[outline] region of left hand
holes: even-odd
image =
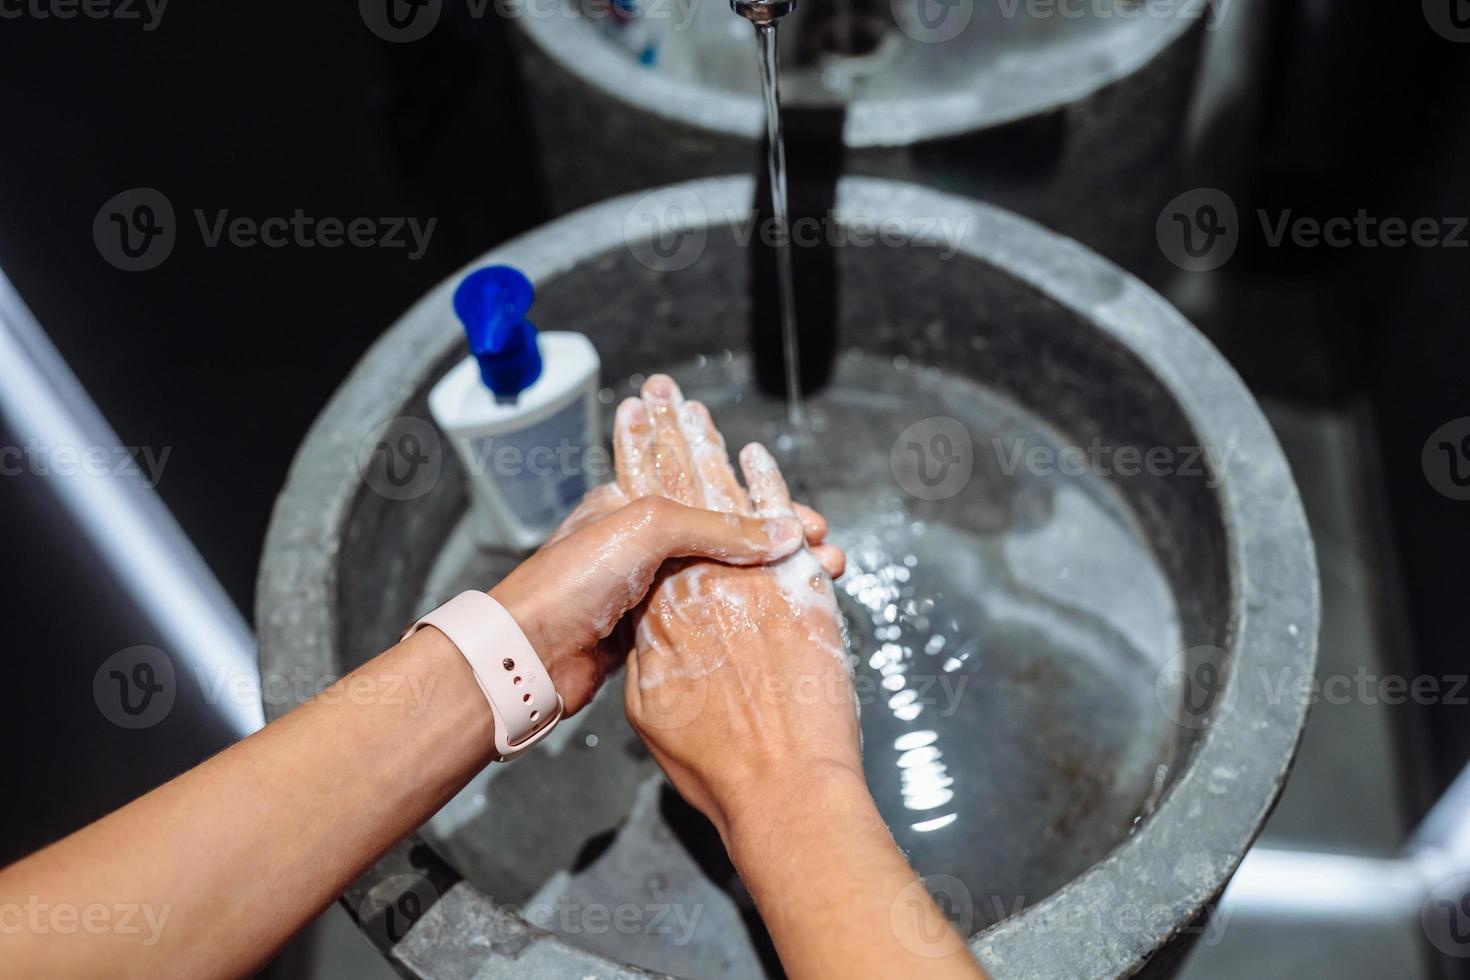
[[[604,485],[593,489],[544,546],[489,591],[516,621],[543,661],[570,716],[590,702],[607,675],[621,665],[631,643],[630,631],[621,625],[625,615],[641,603],[663,564],[670,559],[698,557],[734,565],[763,565],[802,548],[804,537],[822,537],[827,526],[816,513],[801,507],[797,517],[760,518],[703,510],[660,497],[645,497],[631,503],[615,485]]]

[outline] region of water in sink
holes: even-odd
[[[1028,412],[965,379],[852,351],[840,358],[834,382],[808,402],[813,439],[781,460],[795,494],[823,511],[850,560],[838,592],[855,656],[868,784],[897,841],[921,874],[940,875],[946,903],[973,932],[1046,897],[1124,840],[1161,794],[1177,730],[1154,698],[1159,667],[1180,647],[1177,614],[1166,580],[1117,494],[1099,476],[1028,472],[1018,461],[1030,447],[1059,448],[1065,440]],[[438,849],[484,892],[523,909],[532,921],[617,960],[678,975],[757,976],[779,970],[748,900],[701,820],[658,784],[658,772],[624,719],[617,679],[590,709],[557,730],[533,760],[488,770],[425,828]],[[722,353],[670,369],[688,395],[707,402],[732,449],[758,438],[782,455],[783,404],[755,393],[746,359]],[[930,418],[954,419],[969,434],[974,470],[962,489],[942,500],[917,499],[899,486],[890,464],[894,445],[911,424]],[[514,558],[476,551],[463,527],[446,548],[423,596],[425,607],[464,588],[488,586],[512,566]],[[590,931],[579,915],[595,905],[644,909],[637,921],[648,927],[662,905],[701,910],[687,929]],[[607,393],[614,400],[636,391],[636,377]]]

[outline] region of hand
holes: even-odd
[[[816,542],[767,567],[737,567],[705,561],[684,563],[663,573],[639,616],[624,692],[628,716],[677,790],[712,821],[726,839],[742,813],[762,807],[770,791],[802,790],[813,779],[863,784],[856,703],[832,581],[844,569],[842,551],[820,542],[826,525],[809,529]],[[657,374],[645,383],[641,399],[628,399],[618,408],[615,437],[619,486],[625,496],[638,501],[665,498],[690,506],[720,509],[736,519],[788,520],[798,512],[775,461],[759,443],[747,446],[739,456],[748,491],[737,482],[720,435],[703,405],[685,401],[671,378]],[[808,521],[821,519],[803,508]]]
[[[619,625],[627,612],[641,603],[661,565],[669,559],[694,556],[740,565],[764,563],[790,554],[803,544],[803,525],[792,515],[770,519],[705,511],[654,496],[632,502],[614,485],[596,486],[541,549],[489,592],[510,612],[540,656],[571,715],[589,703],[607,675],[622,663],[631,643],[631,628]]]

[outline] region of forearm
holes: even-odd
[[[755,900],[787,972],[795,980],[826,977],[881,978],[915,976],[977,979],[985,976],[949,923],[945,920],[895,844],[864,785],[856,776],[817,777],[796,788],[771,788],[780,801],[750,801],[747,818],[737,820],[727,833],[727,844],[736,867]]]
[[[392,843],[416,828],[488,762],[494,742],[491,715],[465,661],[442,634],[430,628],[393,648],[285,717],[126,807],[0,873],[0,908],[138,906],[142,933],[26,927],[0,938],[7,963],[27,975],[189,977],[237,976],[254,972],[296,931],[327,906]]]

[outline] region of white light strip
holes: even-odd
[[[1432,887],[1414,861],[1257,847],[1249,852],[1223,895],[1217,915],[1227,914],[1234,918],[1348,920],[1413,919]]]
[[[205,696],[238,735],[245,735],[264,724],[253,638],[249,627],[164,504],[142,476],[77,474],[41,478],[57,495],[139,609],[160,630],[170,656],[190,666]],[[0,272],[0,410],[17,440],[55,447],[118,447],[121,442],[4,276]]]
[[[1411,848],[1416,852],[1442,853],[1456,866],[1454,874],[1470,874],[1470,767],[1466,767],[1431,809],[1416,831],[1411,842]]]

